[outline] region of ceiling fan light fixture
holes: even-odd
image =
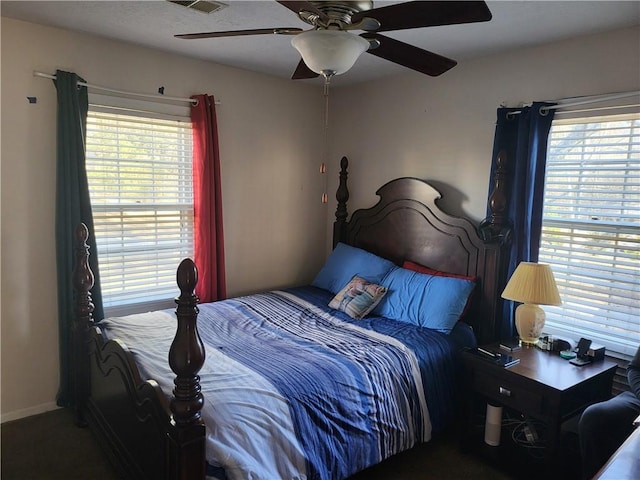
[[[316,73],[321,74],[327,77],[344,73],[350,69],[361,54],[365,52],[370,46],[369,41],[359,36],[345,31],[335,30],[310,30],[293,37],[291,43],[299,52],[308,68]]]

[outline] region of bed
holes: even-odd
[[[177,309],[94,321],[91,300],[92,274],[88,266],[87,228],[82,225],[76,231],[76,269],[73,277],[77,301],[73,335],[76,412],[79,423],[88,423],[123,478],[168,479],[345,479],[454,425],[460,350],[496,338],[501,314],[500,292],[505,283],[505,257],[509,234],[503,211],[506,195],[504,158],[499,156],[489,208],[490,214],[480,225],[441,212],[436,203],[439,193],[424,180],[400,177],[378,189],[379,202],[371,208],[357,210],[348,218],[347,158],[342,158],[334,234],[334,249],[312,284],[200,305],[194,293],[198,273],[192,261],[186,258],[177,269]]]

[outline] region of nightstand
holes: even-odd
[[[547,352],[534,347],[524,347],[513,352],[504,352],[497,343],[483,346],[484,349],[511,355],[520,359],[519,363],[507,368],[495,365],[470,352],[463,352],[463,361],[465,366],[467,395],[467,416],[463,433],[463,445],[468,445],[474,408],[479,398],[491,403],[500,405],[542,422],[546,425],[546,431],[544,449],[546,466],[551,467],[556,464],[561,424],[566,420],[580,413],[589,405],[610,398],[613,379],[617,365],[606,359],[581,367],[573,365],[554,352]]]

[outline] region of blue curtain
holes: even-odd
[[[72,278],[74,266],[74,230],[81,221],[89,227],[90,266],[94,272],[95,280],[92,296],[94,307],[94,318],[103,319],[103,310],[95,241],[93,234],[93,224],[85,164],[85,145],[86,121],[88,109],[88,97],[87,88],[79,86],[78,82],[83,80],[75,74],[58,70],[54,81],[57,91],[57,147],[56,194],[56,249],[57,271],[60,369],[60,382],[57,400],[58,406],[73,406],[73,396],[74,366],[72,360],[72,325],[75,314]]]
[[[507,154],[507,168],[511,186],[507,214],[512,224],[511,247],[507,275],[508,279],[521,261],[537,262],[541,232],[547,145],[548,136],[555,110],[541,110],[542,107],[554,105],[535,101],[532,106],[519,108],[498,108],[497,113],[497,121],[494,140],[493,159],[497,157],[498,153],[502,151]],[[501,339],[512,337],[516,334],[513,319],[514,306],[512,301],[505,301],[503,320],[500,330]],[[494,161],[490,178],[493,180],[496,166]],[[493,184],[491,180],[489,196],[492,192]]]

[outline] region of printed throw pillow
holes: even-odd
[[[349,282],[341,291],[339,291],[329,304],[329,307],[343,311],[351,317],[357,319],[361,319],[367,315],[377,305],[387,292],[387,288],[370,282],[356,275]]]

